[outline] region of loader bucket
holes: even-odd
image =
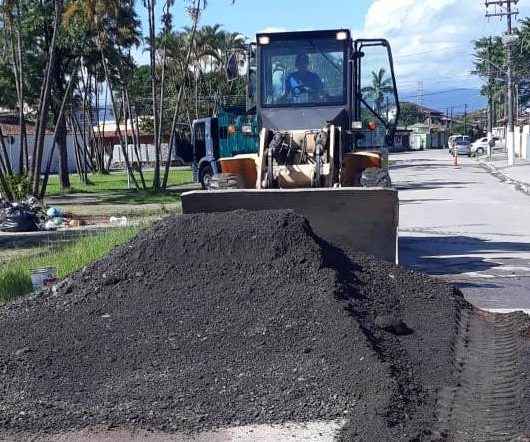
[[[303,189],[281,189],[249,190],[245,189],[210,191],[193,191],[182,194],[182,207],[185,214],[204,212],[221,212],[240,209],[256,210],[291,209],[308,219],[315,233],[322,238],[341,249],[361,252],[379,257],[397,264],[397,237],[399,204],[397,191],[392,189],[376,188],[308,188]]]

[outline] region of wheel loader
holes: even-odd
[[[293,209],[306,217],[317,234],[339,247],[374,255],[397,262],[398,192],[391,188],[388,170],[388,149],[392,144],[400,110],[390,44],[384,39],[353,40],[348,29],[319,31],[260,33],[243,53],[235,51],[227,65],[228,80],[245,75],[247,88],[246,106],[238,111],[225,110],[224,114],[197,120],[193,123],[194,171],[206,190],[189,192],[182,195],[183,213],[237,210]]]

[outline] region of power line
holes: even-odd
[[[449,89],[441,91],[426,93],[422,92],[422,96],[421,94],[422,99],[426,96],[442,95],[448,93],[462,91],[468,91],[471,89],[467,88],[452,88],[454,89]],[[406,95],[401,97],[403,98],[410,97],[408,98],[414,97],[413,95],[409,95],[409,96]],[[418,93],[414,96],[418,98]],[[476,94],[476,96],[481,96],[481,94]],[[417,82],[420,83],[424,83],[422,82]]]

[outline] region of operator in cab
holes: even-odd
[[[307,54],[303,53],[299,53],[296,58],[295,63],[297,71],[293,72],[287,76],[286,83],[286,95],[292,97],[298,97],[302,94],[307,93],[312,96],[319,95],[322,93],[323,85],[321,78],[316,73],[312,72],[308,69],[309,65],[309,58]]]

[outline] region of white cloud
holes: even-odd
[[[478,87],[480,83],[477,78],[470,75],[472,67],[472,41],[483,36],[500,34],[506,25],[498,20],[488,21],[485,17],[484,3],[477,0],[375,0],[368,10],[361,33],[362,37],[387,38],[392,46],[397,77],[402,90],[414,90],[418,80],[424,81],[424,87],[428,89],[443,89],[449,87]],[[520,8],[524,16],[530,12],[527,6]]]
[[[274,33],[285,32],[289,31],[285,28],[281,27],[268,26],[257,33]]]

